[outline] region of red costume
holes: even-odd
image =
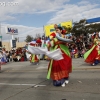
[[[62,53],[62,55],[64,59],[58,60],[59,61],[55,60],[51,60],[48,67],[48,72],[51,66],[51,71],[50,75],[51,79],[57,82],[58,80],[63,83],[62,81],[65,81],[63,80],[69,77],[69,73],[73,72],[72,71],[72,61],[70,53],[67,46],[65,46],[67,45],[62,42],[60,43],[56,37],[55,38],[56,34],[54,33],[53,32],[50,36],[50,37],[52,41],[52,45],[48,45],[54,47],[54,50],[60,48]]]
[[[93,63],[97,64],[97,60],[100,61],[100,51],[99,46],[100,48],[100,41],[99,43],[97,38],[95,38],[94,41],[94,43],[91,49],[84,54],[85,62],[92,64],[95,64]]]

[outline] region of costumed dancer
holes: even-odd
[[[87,51],[84,55],[85,62],[89,63],[93,66],[98,64],[100,61],[100,39],[99,39],[97,34],[95,34],[94,37],[93,45],[91,49]]]
[[[4,47],[2,50],[2,56],[3,56],[1,60],[2,62],[2,64],[6,64],[7,63],[6,50]]]
[[[63,32],[63,31],[62,27],[56,27],[56,33],[52,33],[50,36],[51,42],[52,43],[48,45],[48,48],[53,47],[53,50],[57,50],[56,49],[60,48],[60,49],[62,53],[63,59],[59,60],[55,60],[51,59],[49,64],[48,66],[48,70],[47,79],[51,78],[53,81],[53,85],[56,86],[60,86],[64,87],[66,83],[67,85],[69,81],[69,73],[73,72],[72,71],[72,61],[70,53],[68,47],[66,46],[66,42],[62,41],[60,41],[57,37],[57,33],[60,37],[64,37]]]
[[[31,54],[30,59],[30,63],[38,65],[39,61],[39,56],[35,54]],[[37,45],[37,43],[35,42],[31,43],[33,42],[30,42],[29,45],[36,47]]]

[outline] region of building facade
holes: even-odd
[[[13,50],[12,49],[10,41],[8,42],[2,42],[2,47],[6,48],[7,51]],[[16,42],[16,48],[15,49],[20,47],[24,47],[26,44],[26,42]]]

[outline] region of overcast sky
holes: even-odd
[[[67,21],[72,20],[74,21],[72,22],[78,21],[85,18],[88,19],[98,17],[100,17],[100,0],[0,0],[0,17],[1,29],[1,33],[3,38],[2,39],[3,41],[7,40],[7,41],[11,39],[11,35],[8,34],[7,35],[5,30],[7,26],[12,27],[14,27],[18,29],[18,35],[14,36],[15,37],[19,37],[20,42],[21,41],[24,41],[27,35],[35,36],[35,34],[42,34],[44,33],[43,28],[43,26],[50,24],[53,24]]]

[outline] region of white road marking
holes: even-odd
[[[45,86],[47,85],[42,85],[30,84],[17,84],[5,83],[0,83],[0,85],[7,85],[20,86],[28,86],[41,87]]]
[[[42,87],[47,85],[36,85],[33,87]]]
[[[47,67],[43,66],[39,67],[35,69],[47,69]]]
[[[16,86],[18,85],[21,86],[19,85],[26,86],[24,85],[29,86],[35,86],[37,84],[17,84],[5,83],[0,83],[0,85],[16,85]]]

